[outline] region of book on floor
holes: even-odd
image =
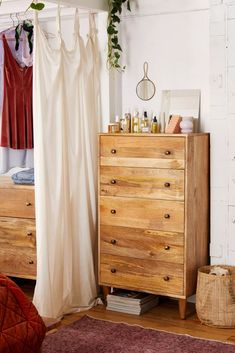
[[[159,297],[155,295],[151,294],[144,293],[132,291],[122,290],[118,290],[107,296],[107,310],[119,311],[122,312],[139,315],[145,312],[155,306],[158,305]]]

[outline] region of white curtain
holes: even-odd
[[[97,292],[94,258],[97,234],[96,196],[97,182],[96,178],[97,168],[97,134],[99,127],[99,78],[98,53],[94,15],[89,15],[90,31],[86,47],[79,33],[79,23],[78,14],[76,9],[74,32],[74,46],[72,50],[68,50],[61,36],[59,10],[58,11],[57,25],[58,27],[59,49],[52,49],[49,45],[47,39],[38,22],[37,15],[35,21],[34,58],[34,129],[36,216],[37,242],[37,281],[33,300],[41,315],[54,318],[70,312],[87,309],[95,304]]]

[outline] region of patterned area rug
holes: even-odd
[[[85,316],[74,323],[59,330],[55,333],[48,335],[45,339],[43,345],[42,353],[235,353],[235,345],[226,344],[215,341],[210,341],[202,339],[198,339],[191,336],[168,333],[151,329],[147,329],[137,326],[133,326],[122,323],[115,323],[107,321],[95,319],[87,316]]]

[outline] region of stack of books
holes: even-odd
[[[117,290],[111,294],[107,295],[107,305],[106,309],[109,310],[138,315],[139,315],[158,305],[159,297],[155,295],[137,292],[133,291],[121,290]]]

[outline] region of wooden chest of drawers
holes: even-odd
[[[34,279],[36,278],[36,242],[35,219],[34,196],[34,187],[27,185],[15,185],[9,177],[2,176],[0,179],[0,272],[10,276]]]
[[[151,135],[123,134],[100,134],[99,139],[99,282],[107,292],[108,287],[115,287],[141,291],[179,298],[179,309],[181,318],[185,318],[187,297],[195,293],[198,267],[208,263],[209,200],[209,134],[170,135],[164,134]]]

